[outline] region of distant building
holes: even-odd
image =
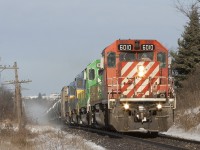
[[[52,95],[51,93],[49,97],[50,99],[51,100],[56,100],[60,98],[60,94],[56,93],[52,93]]]
[[[24,96],[23,99],[37,99],[39,97],[37,96]]]
[[[42,95],[42,99],[51,100],[53,101],[54,100],[60,99],[60,94],[56,93],[52,93],[48,96],[44,95],[43,97]],[[23,99],[29,99],[29,100],[33,99],[33,100],[38,98],[38,96],[24,96]]]

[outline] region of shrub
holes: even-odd
[[[200,65],[197,65],[196,71],[195,72],[190,74],[187,80],[186,80],[182,82],[183,88],[178,89],[177,92],[177,108],[180,109],[194,108],[198,106],[200,106]]]
[[[14,113],[14,100],[13,98],[14,94],[4,87],[0,87],[0,120],[6,119],[7,118],[12,119],[16,117],[15,114],[17,113]]]

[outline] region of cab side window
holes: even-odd
[[[160,63],[160,67],[162,68],[165,68],[166,66],[166,53],[162,52],[159,52],[157,55],[157,61],[161,62]]]
[[[89,80],[94,80],[95,78],[95,70],[93,69],[89,69]]]
[[[116,54],[113,52],[109,52],[107,56],[107,59],[108,67],[112,68],[110,67],[115,67],[116,65]]]

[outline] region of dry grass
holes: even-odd
[[[183,84],[183,88],[179,89],[178,88],[177,95],[177,105],[178,109],[182,110],[190,108],[194,108],[198,106],[200,106],[200,67],[197,67],[197,70],[189,76],[187,80],[183,81],[182,86]]]
[[[67,132],[48,126],[28,126],[28,127],[31,131],[33,128],[33,132],[30,131],[26,129],[18,131],[17,132],[12,129],[2,129],[0,133],[0,150],[47,150],[45,149],[52,150],[59,150],[57,149],[63,150],[67,149],[76,150],[91,150],[95,149],[93,144],[91,144],[91,142],[86,141],[83,137],[75,135],[70,134]]]
[[[177,114],[180,114],[177,116],[176,123],[177,123],[183,128],[186,130],[188,130],[197,126],[200,122],[200,111],[199,109],[199,113],[190,113],[184,114],[186,110],[191,109],[198,108],[196,107],[200,106],[200,67],[197,66],[197,70],[188,77],[188,79],[182,82],[183,88],[177,90]]]
[[[200,113],[196,114],[197,113],[184,114],[184,112],[181,113],[185,115],[179,115],[176,120],[176,121],[179,125],[179,126],[185,130],[186,131],[191,130],[189,129],[194,128],[200,124]]]
[[[48,130],[41,133],[43,137],[38,138],[35,142],[37,143],[37,146],[33,147],[36,149],[41,149],[41,150],[49,148],[47,149],[49,150],[63,149],[68,149],[85,150],[94,150],[91,147],[82,137],[74,135],[70,135],[65,132],[61,131],[62,130],[52,131]]]
[[[3,146],[4,147],[7,147],[4,149],[9,150],[10,150],[17,149],[15,150],[21,149],[19,150],[28,149],[32,149],[34,145],[34,142],[29,139],[33,139],[34,138],[38,135],[34,133],[32,133],[28,130],[24,129],[23,130],[15,131],[12,129],[8,129],[4,128],[6,129],[1,129],[0,135],[0,139],[1,145],[0,149],[4,150]]]
[[[3,120],[8,118],[12,119],[16,118],[16,115],[13,110],[14,110],[14,102],[12,96],[13,98],[13,93],[9,91],[9,90],[4,87],[1,86],[0,89],[0,120]]]
[[[31,139],[32,139],[38,136],[36,133],[32,133],[28,130],[26,129],[22,129],[24,130],[19,130],[18,132],[14,132],[14,133],[11,138],[11,143],[15,145],[21,146],[22,147],[27,146],[25,147],[30,146],[34,143],[32,143],[28,140]]]

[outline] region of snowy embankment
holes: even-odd
[[[27,125],[26,128],[32,133],[38,135],[32,139],[30,140],[35,143],[34,145],[34,149],[39,150],[90,150],[105,150],[103,147],[99,146],[94,143],[90,141],[85,140],[84,137],[81,137],[74,134],[69,133],[66,131],[64,131],[57,127],[53,127],[56,125],[47,126],[48,123],[49,125],[49,119],[47,114],[46,116],[46,111],[48,107],[45,107],[49,104],[41,105],[41,103],[40,102],[26,101],[25,106],[26,104],[25,111],[28,119],[32,122],[40,125]]]
[[[94,150],[92,149],[99,150],[105,150],[105,148],[101,147],[90,141],[85,140],[84,138],[76,135],[70,134],[66,132],[56,128],[49,126],[30,126],[30,125],[26,127],[29,130],[33,133],[37,133],[39,135],[33,140],[38,144],[34,147],[38,150],[40,149],[42,150],[46,149],[53,150],[65,150],[63,149],[72,150]]]
[[[189,129],[190,130],[185,130],[185,129],[180,126],[182,125],[173,125],[167,132],[163,132],[163,134],[169,135],[171,136],[178,137],[186,139],[197,140],[195,141],[200,141],[200,121],[199,124],[198,124],[195,126]],[[200,107],[195,107],[197,108],[191,109],[186,110],[183,114],[184,117],[189,116],[194,119],[195,122],[195,117],[199,115],[200,113]]]
[[[106,149],[90,141],[86,140],[82,137],[67,132],[55,127],[42,125],[27,125],[25,129],[19,132],[18,129],[17,124],[15,124],[11,127],[8,128],[4,122],[0,126],[0,150],[95,150],[104,150]]]
[[[186,131],[183,129],[179,127],[174,125],[174,126],[171,127],[168,131],[163,133],[164,134],[172,136],[181,138],[185,139],[189,139],[193,140],[200,141],[200,124],[194,128],[190,129],[191,130]]]

